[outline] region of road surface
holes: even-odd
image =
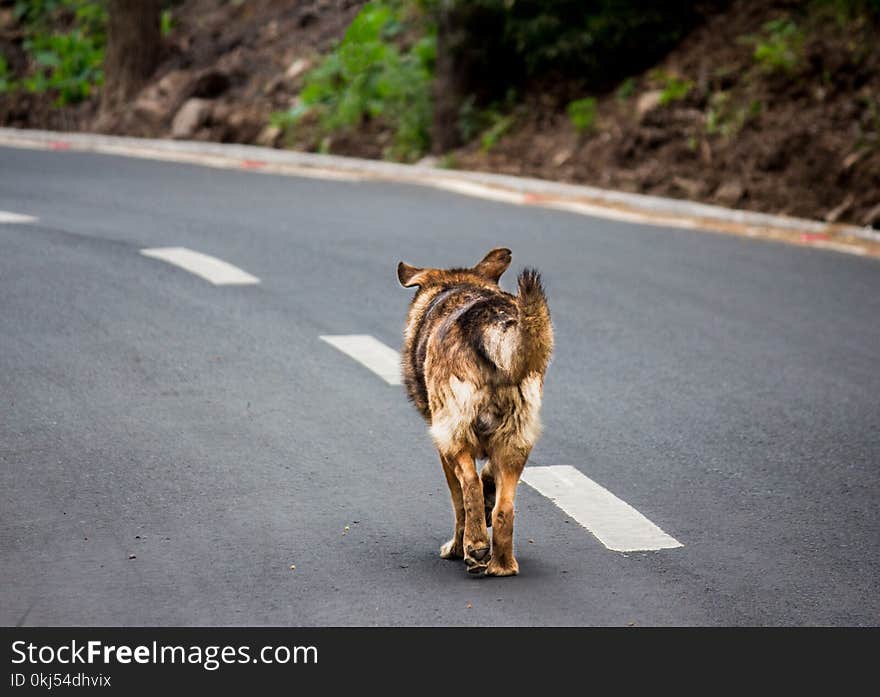
[[[0,149],[0,211],[33,217],[0,216],[0,619],[4,625],[880,625],[880,264],[874,260],[734,237],[614,222],[557,211],[511,206],[408,185],[313,180],[80,153]],[[473,263],[495,245],[513,249],[514,263],[501,285],[512,291],[516,270],[527,264],[543,270],[558,341],[545,389],[544,432],[529,467],[564,469],[576,489],[583,482],[617,501],[605,523],[626,530],[632,513],[680,546],[621,553],[575,511],[534,480],[518,488],[516,548],[522,575],[509,579],[474,579],[437,552],[452,530],[446,483],[425,427],[394,379],[334,346],[332,337],[362,335],[379,363],[398,347],[410,293],[396,282],[396,262],[438,266]],[[219,285],[150,251],[182,248],[221,261],[246,275]]]

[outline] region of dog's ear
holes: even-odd
[[[423,279],[422,274],[426,270],[409,265],[402,261],[398,263],[397,272],[399,281],[403,287],[411,287],[420,285]]]
[[[504,248],[496,248],[489,252],[473,269],[474,272],[496,283],[497,283],[501,276],[510,265],[512,258],[511,250]]]

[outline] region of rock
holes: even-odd
[[[558,167],[566,163],[570,159],[572,155],[572,151],[568,149],[563,149],[565,150],[561,150],[555,154],[552,160],[553,165]]]
[[[657,108],[660,104],[662,92],[661,90],[651,90],[640,95],[636,102],[635,108],[637,119],[640,120],[647,114]]]
[[[168,122],[190,95],[191,89],[195,77],[190,71],[174,70],[164,76],[156,83],[148,86],[141,91],[132,106],[131,113],[138,122],[147,126],[154,130],[158,129]]]
[[[430,156],[430,155],[422,158],[415,163],[417,166],[428,167],[437,167],[439,162],[439,158],[435,156]]]
[[[265,116],[258,111],[250,107],[237,107],[233,107],[224,120],[223,133],[223,138],[231,142],[248,143],[255,142],[265,127]],[[215,118],[215,122],[220,121]]]
[[[208,100],[196,98],[190,98],[183,105],[176,114],[172,122],[172,137],[177,138],[186,138],[192,136],[207,120],[211,110],[212,103]]]
[[[735,205],[743,196],[745,191],[742,185],[736,181],[729,181],[720,185],[713,195],[717,200],[726,205]]]
[[[674,185],[680,189],[691,198],[698,198],[702,194],[704,187],[704,183],[700,181],[685,178],[676,175],[672,180]]]
[[[285,72],[285,77],[290,80],[294,80],[306,72],[311,69],[312,65],[311,61],[305,58],[298,58],[292,62]]]
[[[256,144],[268,147],[276,147],[283,133],[282,128],[272,125],[268,125],[259,133],[256,139]]]
[[[212,121],[220,123],[225,122],[231,114],[233,110],[233,105],[227,102],[217,102],[212,109]]]
[[[137,99],[132,108],[133,115],[137,120],[153,129],[158,129],[167,117],[167,110],[164,104],[158,99],[151,95],[143,94]]]
[[[196,78],[191,71],[179,70],[173,70],[164,76],[155,86],[159,96],[163,98],[172,98],[179,97],[181,102],[190,96],[189,88]]]

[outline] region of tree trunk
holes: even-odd
[[[161,42],[160,27],[160,0],[108,0],[108,40],[104,62],[104,83],[101,108],[102,114],[106,114],[124,105],[140,90],[156,68],[160,55]]]

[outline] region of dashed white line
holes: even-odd
[[[152,258],[156,258],[184,269],[206,280],[215,285],[248,285],[257,284],[261,281],[256,277],[235,266],[215,257],[181,247],[142,249],[141,254]]]
[[[652,551],[682,547],[680,542],[666,533],[634,508],[571,466],[533,466],[525,468],[521,479],[543,496],[548,498],[590,532],[608,549],[621,552]],[[400,385],[400,353],[369,335],[321,335],[321,339],[366,367],[392,385]]]
[[[400,357],[398,352],[369,335],[324,335],[319,338],[328,343],[374,372],[386,382],[391,385],[401,385]]]
[[[6,223],[9,224],[24,224],[37,222],[38,218],[33,216],[4,211],[0,211],[0,224]]]
[[[652,551],[682,547],[681,543],[666,533],[631,506],[571,466],[553,466],[526,467],[521,478],[530,486],[551,500],[560,508],[593,534],[608,549],[621,552]]]

